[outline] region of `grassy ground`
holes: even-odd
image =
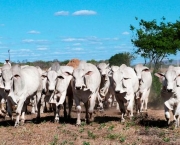
[[[82,113],[82,122],[81,126],[76,126],[76,114],[74,109],[72,113],[72,118],[69,122],[64,120],[62,115],[60,119],[60,123],[53,123],[53,113],[46,113],[42,114],[40,123],[36,123],[34,119],[37,115],[26,115],[26,121],[24,125],[17,128],[13,128],[14,122],[9,120],[5,120],[1,119],[0,126],[0,145],[21,145],[19,144],[26,145],[121,145],[153,145],[180,144],[180,129],[174,129],[173,125],[168,127],[164,119],[163,110],[148,109],[148,114],[143,114],[135,117],[131,120],[127,119],[125,123],[120,123],[120,112],[113,108],[108,110],[103,114],[95,114],[95,121],[87,125],[84,121],[84,113]]]

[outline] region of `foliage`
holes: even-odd
[[[131,41],[137,48],[134,52],[139,55],[145,59],[145,64],[148,58],[150,62],[150,67],[152,63],[155,65],[155,68],[159,68],[159,66],[164,58],[167,58],[170,54],[174,54],[175,55],[180,49],[180,21],[176,21],[175,23],[167,22],[166,24],[164,16],[161,23],[160,21],[159,25],[156,20],[148,21],[141,19],[139,22],[139,27],[141,28],[135,28],[134,26],[130,25],[130,29],[133,33],[133,37]],[[138,20],[138,18],[135,19]]]
[[[111,66],[113,65],[120,66],[122,64],[127,64],[125,65],[130,66],[132,60],[136,58],[135,57],[134,55],[129,53],[130,52],[123,52],[125,53],[121,53],[115,54],[115,55],[110,57],[109,62]]]

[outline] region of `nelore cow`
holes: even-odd
[[[55,122],[59,122],[59,114],[61,106],[64,104],[64,117],[67,118],[66,105],[66,96],[67,96],[69,112],[68,113],[68,118],[70,118],[71,109],[73,104],[73,95],[72,90],[71,83],[70,83],[72,79],[73,67],[67,66],[60,66],[60,67],[57,73],[56,83],[54,91],[49,100],[49,104],[50,102],[53,106],[54,110],[54,120]]]
[[[30,66],[29,66],[22,68],[18,65],[12,66],[12,68],[6,64],[2,67],[2,75],[5,87],[4,86],[5,91],[8,95],[7,98],[7,106],[9,115],[12,119],[12,106],[16,106],[16,116],[15,127],[19,125],[20,117],[21,115],[21,123],[23,124],[25,120],[25,112],[27,103],[29,99],[35,95],[36,95],[37,92],[41,83],[40,76],[40,75],[36,67]]]
[[[116,92],[115,96],[117,101],[119,105],[120,110],[122,114],[121,117],[121,122],[123,122],[125,121],[124,116],[126,112],[126,110],[128,114],[131,119],[133,115],[133,109],[135,94],[138,91],[139,85],[138,79],[136,75],[134,70],[130,67],[129,67],[124,64],[123,63],[120,67],[118,66],[113,66],[111,67],[113,72],[112,74],[115,87],[115,92]],[[127,108],[125,108],[125,103],[127,104]]]
[[[135,103],[136,101],[136,109],[137,113],[144,111],[147,111],[147,107],[148,101],[149,96],[152,82],[152,77],[150,69],[148,67],[144,66],[141,64],[137,64],[134,68],[135,71],[139,81],[139,89],[137,93],[136,94]]]
[[[104,105],[107,107],[111,107],[114,102],[115,96],[115,94],[112,80],[111,73],[111,69],[109,65],[110,64],[103,63],[101,63],[97,65],[98,70],[100,71],[101,77],[101,83],[99,91],[100,97],[99,99],[98,97],[100,107],[100,111],[102,109]]]
[[[83,61],[81,61],[78,67],[74,70],[73,75],[72,87],[73,91],[73,96],[75,101],[77,113],[77,119],[76,124],[79,125],[81,124],[81,107],[80,102],[83,102],[85,106],[86,118],[86,122],[88,123],[93,120],[93,115],[95,104],[97,98],[100,85],[101,81],[101,78],[100,73],[96,66],[90,63],[87,63]]]
[[[164,105],[165,117],[167,121],[168,124],[170,124],[170,115],[169,110],[171,110],[172,111],[175,123],[175,127],[179,127],[179,123],[180,109],[180,67],[169,66],[169,67],[165,73],[155,73],[155,76],[159,77],[162,83],[161,97],[162,97],[164,101]]]
[[[0,114],[1,116],[5,116],[6,114],[6,110],[4,106],[5,106],[6,102],[6,94],[4,90],[3,78],[2,77],[2,68],[0,68]]]

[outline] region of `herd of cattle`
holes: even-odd
[[[81,125],[81,102],[84,103],[86,115],[84,116],[87,123],[93,120],[93,112],[97,105],[101,111],[106,106],[111,106],[116,100],[121,113],[121,122],[125,122],[124,116],[126,115],[131,118],[133,117],[133,109],[135,104],[136,113],[147,111],[148,97],[150,92],[152,81],[152,76],[149,68],[140,64],[137,65],[133,68],[123,64],[120,66],[109,66],[109,64],[101,63],[96,66],[90,63],[84,61],[80,61],[78,67],[66,66],[62,66],[57,62],[53,63],[51,67],[47,70],[43,70],[39,67],[29,66],[28,65],[22,66],[16,65],[12,66],[6,62],[0,69],[0,115],[4,116],[8,114],[11,119],[13,119],[13,111],[15,110],[16,115],[14,127],[16,127],[20,124],[24,124],[27,105],[31,102],[32,108],[31,112],[33,113],[37,112],[37,119],[40,119],[40,114],[44,112],[45,103],[49,103],[52,107],[54,112],[54,121],[59,122],[60,109],[64,106],[64,117],[70,118],[71,114],[71,110],[74,102],[76,107],[77,115],[76,125]],[[165,117],[168,123],[170,123],[170,115],[169,111],[171,110],[174,116],[175,126],[179,127],[180,105],[180,67],[169,66],[169,67],[165,73],[156,73],[155,76],[159,77],[162,84],[161,96],[164,100]],[[68,103],[68,107],[66,107],[66,103]],[[7,107],[3,107],[5,103]],[[68,112],[67,114],[66,108],[68,108]]]

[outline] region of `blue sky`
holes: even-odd
[[[0,0],[0,62],[4,62],[4,60],[8,58],[8,50],[10,50],[11,61],[18,61],[26,60],[31,61],[40,60],[44,60],[44,61],[57,59],[61,61],[74,58],[78,58],[82,60],[89,60],[93,59],[98,60],[103,60],[108,59],[113,55],[117,53],[128,52],[133,52],[134,47],[131,42],[132,35],[130,29],[130,23],[138,28],[138,21],[135,20],[135,17],[146,20],[151,20],[155,19],[160,22],[163,16],[170,22],[174,22],[180,18],[180,1],[178,0],[121,0]],[[145,62],[142,58],[137,56],[137,58],[133,63]],[[175,60],[178,56],[170,56]]]

